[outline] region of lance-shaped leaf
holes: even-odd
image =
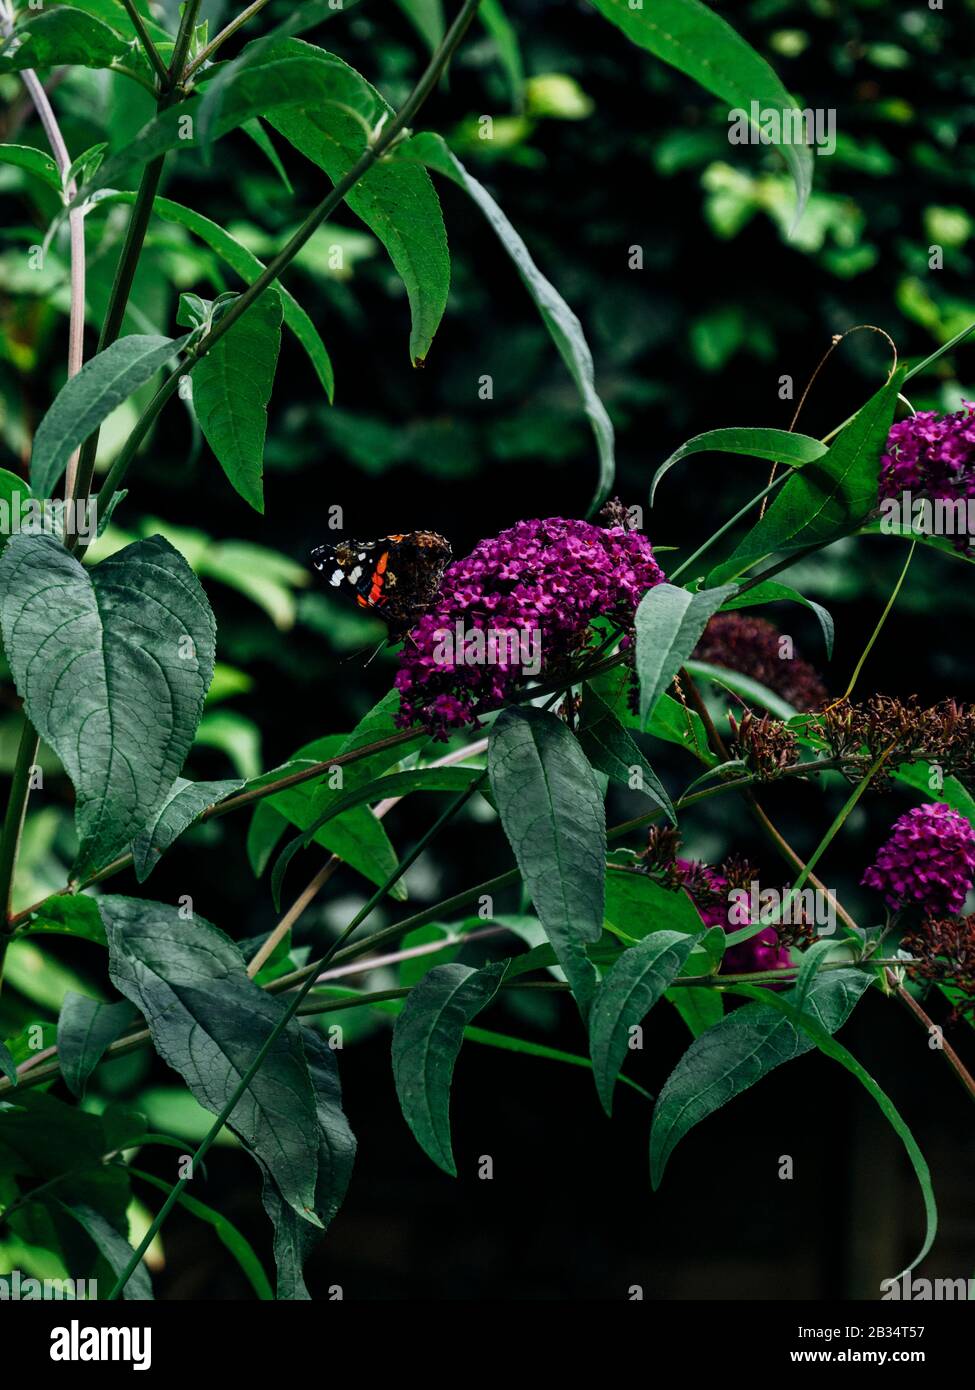
[[[412,314],[410,353],[415,364],[425,359],[446,306],[451,268],[439,199],[428,174],[414,163],[386,159],[373,166],[346,195],[347,206],[372,230],[385,247],[406,288]],[[342,64],[350,90],[340,104],[279,105],[265,113],[268,123],[297,149],[326,172],[333,183],[344,176],[363,152],[366,132],[394,114],[386,101],[360,74]],[[337,63],[338,59],[295,38],[275,46],[265,63],[269,66],[288,61]],[[264,63],[254,74],[266,70]]]
[[[596,1087],[607,1115],[611,1114],[615,1081],[628,1051],[631,1028],[640,1023],[676,977],[703,933],[692,936],[672,931],[655,931],[623,953],[599,984],[589,1019],[590,1045]]]
[[[282,313],[281,298],[270,285],[192,369],[193,403],[203,434],[235,489],[258,512],[264,514],[263,467],[267,411],[280,348]]]
[[[214,1115],[222,1112],[286,1007],[249,980],[239,948],[224,933],[197,914],[188,921],[171,905],[107,895],[99,901],[109,947],[112,983],[144,1014],[157,1053],[182,1076],[196,1100]],[[284,1200],[304,1218],[317,1224],[318,1126],[314,1096],[299,1028],[294,1024],[279,1035],[226,1122],[272,1175]]]
[[[58,1020],[57,1037],[58,1055],[62,1076],[71,1091],[83,1098],[88,1079],[104,1055],[106,1049],[137,1021],[138,1013],[126,999],[111,1005],[70,991],[64,998]]]
[[[395,1085],[403,1115],[422,1148],[438,1166],[454,1177],[457,1171],[452,1151],[449,1115],[451,1079],[467,1025],[496,995],[508,962],[495,962],[478,970],[455,963],[434,967],[411,991],[395,1025],[392,1044],[392,1061]]]
[[[824,544],[855,529],[878,504],[880,458],[883,453],[906,368],[901,366],[861,409],[838,436],[826,455],[789,478],[756,525],[747,533],[729,560],[716,568],[709,577],[708,584],[721,583],[761,559],[776,552],[789,553],[812,544]]]
[[[58,66],[108,67],[126,52],[126,41],[106,24],[78,8],[59,5],[28,17],[17,26],[11,38],[6,41],[0,61],[0,73],[36,68],[43,69]]]
[[[633,739],[610,708],[591,686],[584,687],[579,741],[592,766],[628,789],[641,791],[660,808],[671,822],[676,825],[677,817],[669,795]]]
[[[176,778],[165,799],[132,844],[134,867],[139,882],[143,883],[162,856],[182,833],[197,820],[204,812],[244,786],[243,779],[231,779],[197,782]]]
[[[735,590],[734,584],[695,593],[664,583],[653,587],[642,599],[635,616],[636,644],[636,667],[640,685],[640,717],[644,726],[679,669],[690,657],[709,619]]]
[[[143,828],[168,793],[190,749],[213,672],[216,628],[206,596],[184,558],[159,536],[129,545],[87,572],[52,536],[14,536],[0,559],[0,612],[4,641],[13,676],[36,731],[57,752],[76,789],[76,825],[81,843],[73,874],[82,878],[120,853]]]
[[[664,475],[680,461],[694,454],[715,452],[736,454],[779,462],[788,467],[799,468],[825,454],[828,446],[811,437],[780,429],[753,427],[731,427],[715,429],[694,437],[682,445],[661,464],[653,478],[650,490],[650,505],[654,505],[656,491]]]
[[[698,81],[702,86],[753,120],[752,111],[798,114],[795,104],[771,66],[721,17],[698,0],[656,0],[636,8],[627,0],[592,0],[597,9],[635,43]],[[796,185],[797,203],[795,223],[800,220],[812,187],[813,157],[810,148],[785,136],[778,145]]]
[[[515,266],[576,386],[593,433],[599,460],[598,483],[587,514],[593,514],[609,496],[615,477],[615,450],[613,425],[606,409],[596,390],[593,359],[580,322],[576,315],[551,283],[536,266],[525,243],[488,191],[467,171],[438,134],[424,132],[405,142],[396,152],[397,159],[404,161],[418,160],[450,179],[465,191],[482,211]]]
[[[698,1037],[678,1063],[659,1094],[654,1112],[650,1141],[651,1179],[657,1189],[672,1151],[692,1127],[758,1081],[772,1069],[810,1050],[816,1043],[778,1009],[766,1003],[752,1003],[737,1009]],[[835,1032],[845,1021],[873,978],[870,971],[853,968],[817,976],[807,993],[804,1007],[813,1022],[829,1035]],[[790,1003],[795,991],[784,996]]]
[[[809,599],[793,587],[774,580],[761,583],[741,594],[732,596],[723,606],[723,612],[780,601],[791,601],[801,604],[811,610],[816,616],[822,631],[828,660],[832,658],[835,634],[835,625],[831,613],[825,607],[814,601]]]
[[[315,1098],[315,1108],[318,1125],[318,1174],[315,1197],[315,1211],[319,1225],[315,1226],[300,1218],[283,1200],[272,1174],[266,1172],[262,1201],[274,1227],[274,1254],[277,1271],[277,1298],[281,1300],[306,1299],[310,1297],[303,1278],[303,1266],[309,1252],[325,1231],[342,1203],[352,1172],[357,1144],[342,1109],[341,1090],[335,1051],[311,1028],[303,1030],[302,1036]]]
[[[263,273],[265,266],[261,260],[215,222],[197,212],[170,199],[158,196],[153,201],[153,217],[185,227],[207,245],[249,285]],[[276,281],[274,287],[281,299],[284,322],[304,348],[330,401],[334,391],[334,374],[327,350],[312,320],[293,296]],[[98,199],[99,206],[115,203],[132,204],[138,195],[130,192],[107,192]]]
[[[552,714],[538,709],[506,709],[492,726],[488,755],[489,779],[498,811],[530,897],[584,1016],[588,1013],[595,985],[595,971],[586,954],[585,945],[600,940],[603,924],[606,836],[603,801],[595,776],[580,746],[565,724]]]
[[[119,339],[87,362],[78,374],[65,384],[40,423],[35,434],[31,459],[31,487],[35,496],[44,498],[52,495],[71,455],[103,422],[111,412],[154,375],[187,341],[186,337],[176,340],[156,335],[131,335]]]
[[[60,195],[62,188],[61,177],[56,163],[52,156],[36,148],[11,144],[1,144],[0,149],[0,163],[18,167],[42,181]]]
[[[133,1251],[126,1238],[97,1210],[84,1204],[72,1204],[61,1202],[59,1208],[69,1214],[84,1230],[117,1276],[122,1274],[132,1257]],[[123,1300],[146,1301],[154,1298],[148,1271],[144,1263],[140,1262],[134,1270],[122,1293]]]

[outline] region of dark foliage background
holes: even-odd
[[[491,190],[585,326],[618,435],[620,495],[644,506],[652,470],[684,439],[718,425],[788,425],[794,403],[779,400],[779,377],[793,376],[797,397],[835,333],[869,323],[892,335],[902,356],[922,356],[974,318],[975,87],[972,0],[937,10],[865,0],[740,0],[717,7],[773,64],[804,105],[836,109],[838,150],[816,161],[816,188],[797,239],[786,240],[793,192],[774,151],[728,145],[726,111],[692,83],[631,46],[588,5],[568,0],[510,0],[529,84],[520,108],[489,40],[475,31],[425,115]],[[424,368],[410,367],[406,297],[381,249],[347,212],[319,234],[287,281],[318,325],[336,364],[336,405],[328,407],[302,353],[288,337],[271,407],[264,518],[233,494],[184,407],[174,402],[141,458],[119,528],[183,528],[218,617],[222,694],[207,717],[189,775],[222,776],[278,764],[308,739],[349,728],[391,682],[392,659],[357,656],[380,632],[309,586],[304,565],[333,505],[362,537],[421,526],[445,531],[457,552],[524,516],[582,513],[594,486],[594,448],[570,381],[489,226],[455,188],[441,186],[454,270],[450,309]],[[454,1299],[619,1298],[640,1283],[647,1298],[871,1297],[917,1245],[921,1208],[898,1142],[847,1074],[812,1056],[775,1075],[691,1135],[656,1197],[647,1188],[647,1104],[626,1093],[614,1125],[603,1121],[589,1077],[577,1069],[468,1045],[454,1082],[455,1140],[462,1177],[453,1184],[424,1159],[398,1114],[388,1060],[388,1030],[381,1018],[351,1022],[341,1070],[360,1155],[347,1202],[308,1274],[315,1296]],[[971,1273],[975,1228],[968,1191],[974,1141],[960,1092],[902,1015],[870,997],[844,1038],[901,1106],[934,1170],[943,1230],[923,1273],[956,1277]],[[24,468],[25,440],[62,377],[66,303],[55,253],[41,285],[21,269],[45,223],[15,170],[0,180],[9,213],[0,256],[2,467]],[[861,689],[971,700],[973,599],[967,567],[925,549],[862,678]],[[223,224],[260,254],[282,239],[319,195],[321,175],[278,141],[294,197],[251,143],[238,134],[221,144],[211,169],[182,154],[163,191]],[[799,609],[772,614],[840,692],[905,561],[902,544],[878,538],[841,543],[790,578],[837,617],[836,656],[826,667],[815,619]],[[268,889],[247,864],[244,822],[228,817],[191,833],[149,881],[150,895],[169,901],[189,891],[197,910],[239,938],[268,930],[275,918]],[[670,474],[645,525],[655,545],[688,550],[762,486],[765,464],[709,455]],[[424,46],[396,6],[371,0],[313,36],[364,72],[396,105],[420,70]],[[154,224],[127,331],[173,331],[177,292],[232,289],[214,258],[176,228]],[[498,825],[470,812],[406,879],[417,908],[498,872],[510,862]],[[80,71],[56,88],[70,149],[107,139],[118,149],[149,112],[149,98],[122,79]],[[836,352],[813,390],[798,427],[818,436],[841,422],[884,378],[890,349],[880,334],[859,332]],[[167,1226],[159,1297],[242,1297],[244,1281],[209,1232],[178,1211]],[[201,1119],[160,1063],[138,1054],[100,1069],[93,1104],[116,1095],[138,1100],[175,1133],[198,1134]],[[17,895],[23,904],[63,883],[71,848],[69,786],[54,776],[45,790]],[[856,885],[868,856],[905,799],[895,794],[861,805],[822,870],[864,922],[878,907]],[[87,946],[56,946],[65,976],[24,966],[1,1005],[5,1031],[56,1013],[58,989],[98,971]],[[270,1242],[250,1159],[228,1146],[211,1155],[210,1188],[264,1253]],[[702,858],[749,852],[772,882],[780,869],[729,800],[695,815],[686,848]],[[767,802],[801,852],[815,846],[843,794],[780,793]],[[121,208],[89,217],[91,337],[98,331],[124,218]],[[914,407],[955,409],[970,390],[975,348],[966,347],[913,384]],[[505,1005],[489,1024],[576,1052],[585,1047],[571,1009],[517,1013]],[[655,1091],[686,1043],[680,1020],[659,1010],[633,1074]],[[299,944],[318,943],[362,901],[362,882],[346,872],[302,923]],[[415,800],[387,821],[396,846],[406,849],[419,824]],[[674,792],[694,775],[675,751],[655,765]],[[9,770],[15,714],[8,682],[0,749]],[[28,113],[7,77],[7,140]],[[477,1179],[478,1155],[494,1156],[495,1180]],[[778,1180],[781,1154],[795,1157],[795,1179]],[[494,140],[479,139],[477,118],[494,116]],[[944,269],[928,270],[930,245],[944,246]],[[328,247],[343,245],[345,269],[329,269]],[[482,376],[493,377],[494,400],[479,399]],[[230,7],[206,5],[214,23]]]

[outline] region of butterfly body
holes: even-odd
[[[389,535],[372,541],[344,540],[334,545],[326,544],[316,548],[311,555],[313,568],[324,577],[329,587],[353,597],[359,607],[376,612],[387,624],[392,643],[402,640],[436,598],[444,571],[452,556],[451,547],[444,537],[431,530]]]

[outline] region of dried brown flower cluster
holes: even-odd
[[[901,945],[919,960],[907,969],[917,979],[950,986],[955,995],[952,1018],[965,1017],[975,1024],[975,914],[963,918],[926,919],[920,928],[904,937]]]
[[[747,710],[738,722],[729,714],[729,721],[735,739],[731,750],[761,782],[773,780],[786,768],[800,760],[796,735],[782,723],[768,714],[759,717]]]
[[[891,748],[890,755],[874,779],[874,789],[882,791],[889,787],[891,772],[900,765],[924,761],[938,764],[945,776],[954,775],[966,781],[975,773],[975,708],[947,700],[930,707],[923,707],[915,696],[904,700],[882,695],[875,695],[860,704],[843,699],[819,713],[811,723],[810,730],[821,734],[834,756],[842,762],[845,774],[852,780],[859,780],[886,749]]]

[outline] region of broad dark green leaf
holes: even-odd
[[[274,1253],[277,1270],[277,1299],[309,1299],[302,1273],[304,1262],[310,1250],[330,1224],[342,1202],[351,1176],[356,1150],[356,1142],[342,1109],[340,1084],[335,1053],[312,1028],[302,1029],[302,1038],[315,1098],[315,1110],[318,1127],[318,1176],[315,1194],[315,1210],[318,1227],[301,1218],[284,1202],[273,1176],[266,1173],[262,1200],[275,1229]]]
[[[24,522],[31,520],[31,509],[29,505],[32,495],[30,487],[25,481],[9,471],[0,469],[0,552],[5,546],[10,536],[18,531]]]
[[[589,1018],[590,1050],[596,1087],[607,1115],[611,1114],[616,1077],[627,1055],[631,1027],[640,1024],[680,971],[695,945],[703,935],[703,931],[695,936],[673,931],[654,931],[623,953],[599,983]]]
[[[605,923],[615,934],[632,942],[641,940],[651,933],[666,929],[695,937],[702,930],[702,920],[690,897],[682,890],[672,891],[665,888],[646,874],[625,868],[611,867],[606,876],[605,897]]]
[[[3,46],[3,54],[0,58],[0,73],[65,66],[108,67],[125,53],[126,42],[106,24],[78,8],[60,5],[49,7],[29,16],[17,25],[13,35]]]
[[[744,1005],[696,1039],[675,1067],[657,1098],[650,1139],[651,1175],[654,1188],[658,1187],[673,1149],[692,1127],[754,1084],[775,1067],[809,1051],[815,1043],[776,1008],[767,1002]],[[807,994],[805,1008],[811,1019],[829,1035],[838,1030],[873,979],[870,971],[853,968],[818,976]],[[792,990],[784,998],[791,1000]]]
[[[214,1115],[223,1109],[286,1007],[248,979],[242,955],[230,938],[197,914],[187,921],[174,906],[110,895],[98,900],[109,945],[111,980],[143,1013],[158,1054],[183,1077],[195,1099]],[[273,1177],[285,1201],[305,1219],[315,1222],[318,1128],[313,1091],[299,1029],[293,1024],[278,1037],[227,1122]]]
[[[640,686],[640,718],[644,727],[681,666],[689,659],[710,618],[736,589],[733,584],[694,593],[663,582],[649,590],[638,606],[635,617],[636,645],[636,668]]]
[[[672,823],[676,825],[677,817],[668,793],[634,741],[613,712],[590,685],[584,688],[579,741],[592,766],[627,788],[641,791],[660,808]]]
[[[139,883],[144,882],[161,857],[171,846],[204,812],[244,786],[242,779],[231,779],[203,782],[194,782],[178,777],[168,793],[166,799],[133,842],[132,849],[135,872]]]
[[[244,246],[215,222],[195,211],[167,198],[156,196],[153,205],[153,215],[165,221],[185,227],[207,245],[249,285],[263,273],[265,265]],[[328,353],[312,320],[287,289],[275,281],[274,287],[281,298],[284,322],[304,348],[330,401],[334,391],[334,373]],[[137,195],[129,192],[109,192],[99,197],[99,205],[117,203],[132,204]]]
[[[975,798],[956,777],[934,778],[931,763],[921,762],[902,766],[892,770],[893,779],[922,793],[926,799],[941,802],[965,816],[975,825]]]
[[[377,162],[349,192],[345,202],[382,242],[405,285],[412,312],[410,355],[415,364],[425,360],[446,306],[450,279],[450,262],[439,199],[427,172],[408,162],[392,159]],[[266,113],[267,122],[297,149],[337,182],[363,153],[366,135],[362,120],[370,130],[393,113],[390,105],[358,73],[344,65],[344,89],[329,105],[318,103],[276,106]],[[340,60],[294,38],[276,46],[255,74],[290,62],[335,64]]]
[[[507,962],[496,962],[477,970],[456,963],[441,965],[428,972],[411,991],[395,1024],[392,1043],[392,1061],[395,1085],[403,1115],[422,1148],[436,1164],[453,1177],[457,1172],[452,1150],[449,1115],[450,1089],[454,1068],[468,1023],[492,1001],[503,979]]]
[[[41,150],[31,147],[12,144],[1,144],[0,149],[0,163],[18,167],[42,181],[60,195],[62,188],[61,177],[55,160],[48,154]]]
[[[709,748],[706,731],[698,714],[665,694],[659,700],[645,731],[650,735],[685,748],[703,761],[712,763],[716,761]],[[610,708],[623,727],[639,730],[643,727],[633,702],[631,691],[635,689],[634,676],[628,667],[622,666],[601,674],[587,683]]]
[[[536,266],[523,240],[486,189],[465,169],[439,135],[427,132],[413,137],[396,150],[397,160],[419,161],[450,179],[465,191],[479,207],[512,260],[575,384],[594,435],[599,459],[599,479],[587,514],[595,512],[609,496],[615,477],[614,431],[610,417],[596,390],[592,355],[578,318],[555,288]]]
[[[40,423],[35,434],[31,459],[31,485],[34,495],[41,498],[51,497],[71,455],[103,422],[110,413],[185,346],[187,337],[175,340],[155,335],[131,335],[120,339],[87,361],[81,371],[64,385]]]
[[[176,1200],[186,1211],[212,1227],[223,1245],[235,1259],[259,1299],[263,1301],[273,1301],[274,1295],[260,1260],[249,1242],[227,1217],[183,1190]],[[136,1177],[168,1195],[172,1184],[156,1175],[130,1165],[128,1171],[130,1175]],[[176,1147],[185,1149],[185,1143],[176,1140]]]
[[[488,759],[489,777],[496,805],[528,892],[584,1016],[588,1013],[595,985],[595,971],[585,952],[586,944],[599,941],[603,925],[606,838],[603,800],[594,774],[578,742],[560,719],[542,710],[510,708],[498,717],[491,729]]]
[[[779,462],[788,467],[799,468],[825,454],[828,448],[815,438],[784,430],[769,428],[733,427],[715,429],[694,437],[681,446],[660,465],[653,478],[650,490],[650,506],[654,505],[657,488],[665,474],[680,461],[693,454],[715,452],[736,454]]]
[[[216,628],[206,596],[184,558],[159,536],[129,545],[87,571],[52,536],[13,537],[0,559],[0,615],[7,654],[16,685],[38,734],[57,752],[76,789],[76,825],[81,843],[73,874],[80,879],[118,855],[143,828],[165,798],[190,750],[213,671]]]
[[[122,1274],[133,1255],[133,1250],[124,1236],[97,1210],[89,1206],[60,1202],[60,1207],[72,1217],[85,1231],[117,1276]],[[144,1301],[154,1298],[148,1270],[142,1261],[136,1267],[127,1282],[122,1293],[122,1299]]]
[[[862,408],[838,436],[826,455],[789,478],[774,498],[761,520],[747,533],[729,560],[718,566],[708,578],[708,584],[721,583],[775,552],[789,553],[812,544],[823,544],[856,528],[877,505],[880,458],[886,442],[906,368],[900,367]]]
[[[632,41],[683,72],[731,106],[750,114],[753,101],[760,110],[771,109],[780,112],[796,109],[796,104],[770,65],[721,17],[698,0],[647,0],[646,4],[634,8],[628,0],[591,0],[594,5]],[[801,219],[813,183],[813,153],[806,145],[783,142],[779,147],[796,185],[797,205],[794,226]]]
[[[282,312],[281,299],[272,286],[265,291],[192,369],[194,406],[203,434],[236,491],[260,514],[264,509],[263,482],[264,447],[267,424],[267,413],[280,347]]]
[[[69,1089],[77,1096],[83,1098],[89,1077],[101,1060],[107,1048],[135,1024],[140,1016],[127,999],[111,1005],[70,991],[62,1003],[57,1030],[57,1043],[61,1074]]]

